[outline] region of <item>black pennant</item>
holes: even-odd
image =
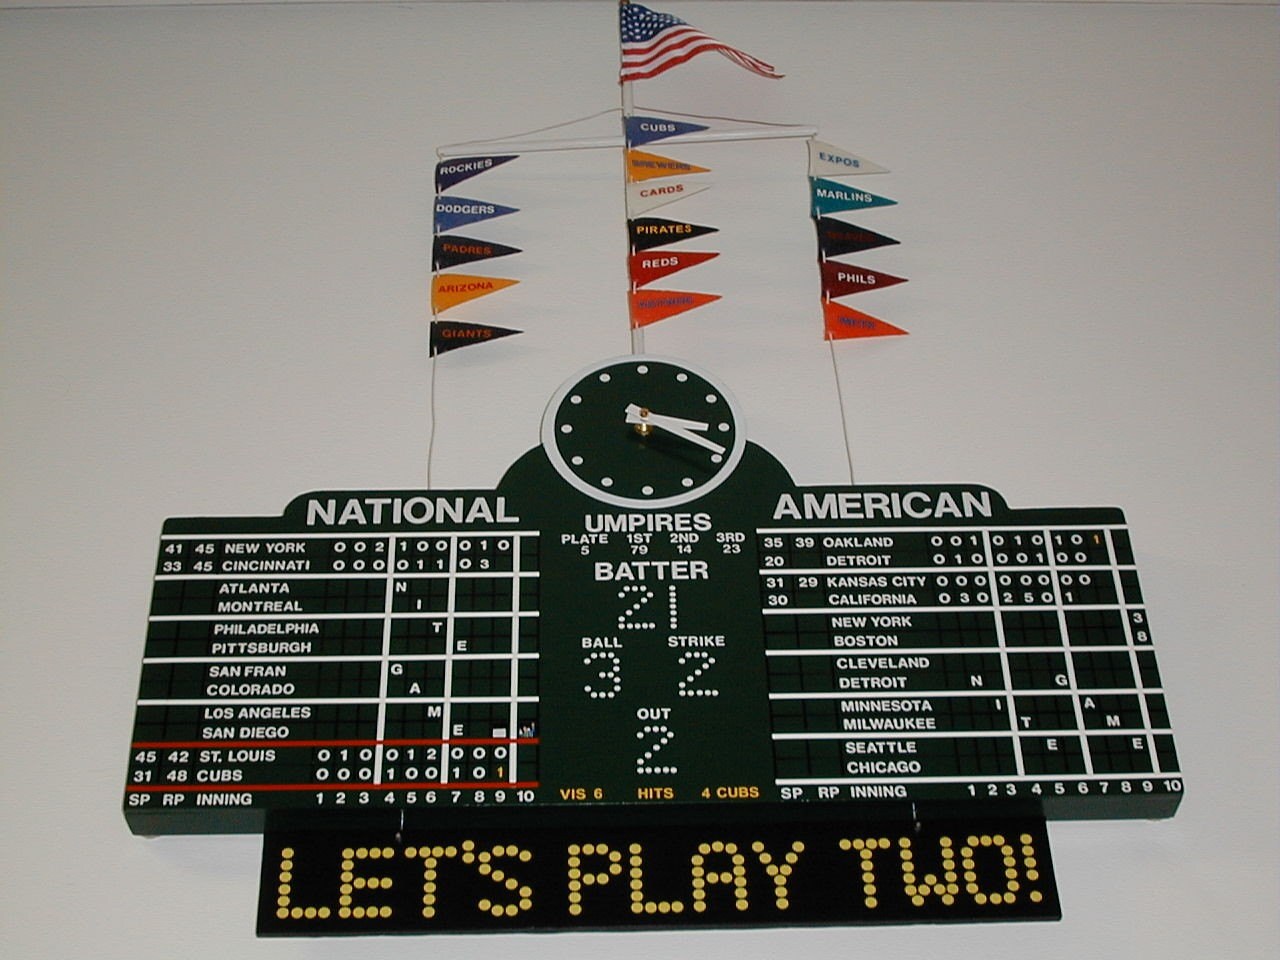
[[[449,320],[432,320],[430,327],[430,355],[434,356],[467,346],[487,342],[523,332],[523,331],[476,323],[466,323]]]
[[[641,251],[717,232],[718,228],[659,218],[639,218],[628,221],[631,243],[633,251]]]
[[[820,217],[817,221],[817,232],[819,249],[822,259],[899,243],[897,240],[851,224],[830,217]]]
[[[506,256],[522,252],[519,248],[457,235],[439,235],[434,238],[433,247],[433,270],[437,271],[469,262]]]

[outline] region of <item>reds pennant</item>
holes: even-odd
[[[823,295],[825,299],[832,299],[870,290],[886,288],[906,281],[906,279],[860,267],[829,260],[820,263]]]
[[[655,290],[651,291],[634,291],[628,295],[632,328],[644,327],[678,314],[692,310],[719,299],[719,295],[667,290]]]
[[[907,335],[907,331],[903,330],[872,316],[827,300],[823,305],[825,333],[824,339],[831,340]]]
[[[634,287],[641,287],[659,278],[695,266],[720,255],[715,252],[667,251],[653,253],[634,253],[629,259],[629,273]]]
[[[430,355],[434,356],[467,346],[487,342],[523,332],[518,330],[476,323],[466,323],[450,320],[433,320],[430,325]]]

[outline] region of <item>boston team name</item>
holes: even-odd
[[[946,491],[936,493],[914,490],[903,493],[873,491],[817,494],[806,493],[797,498],[789,494],[780,495],[772,519],[818,520],[895,519],[909,518],[920,519],[992,517],[992,508],[989,491],[981,490],[976,493],[965,490],[960,491],[958,496]]]
[[[475,523],[497,524],[521,522],[519,517],[508,514],[505,497],[464,496],[444,497],[416,496],[412,497],[310,498],[307,503],[306,522],[308,526],[359,526],[384,524]]]

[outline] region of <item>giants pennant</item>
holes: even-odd
[[[461,303],[487,295],[516,284],[518,280],[460,274],[440,274],[433,278],[432,291],[432,314],[439,314]]]
[[[629,259],[629,273],[633,286],[641,287],[659,278],[694,266],[719,256],[716,252],[666,251],[658,253],[634,253]]]
[[[523,332],[519,330],[474,323],[466,323],[450,320],[433,320],[430,325],[430,355],[434,356],[467,346],[487,342]]]
[[[824,299],[832,299],[876,289],[881,289],[907,281],[903,278],[835,261],[823,261],[820,267]]]
[[[825,327],[824,339],[831,340],[903,335],[908,332],[869,315],[833,302],[828,301],[823,304]]]
[[[719,299],[720,295],[664,290],[635,291],[628,294],[632,328],[644,327],[680,313],[687,312]]]

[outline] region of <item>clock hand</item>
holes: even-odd
[[[626,409],[626,422],[642,428],[657,427],[685,440],[719,455],[724,453],[726,448],[692,431],[706,430],[709,424],[656,414],[631,403]]]

